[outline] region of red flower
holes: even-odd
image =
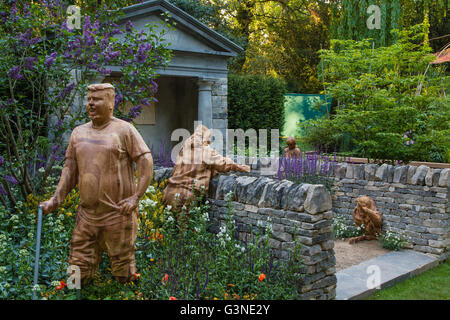
[[[134,279],[135,281],[139,279],[141,276],[139,273],[134,273]]]
[[[164,286],[167,282],[169,278],[169,275],[167,274],[165,274],[162,279],[162,283]]]
[[[261,283],[266,277],[265,274],[261,273],[258,278],[258,279]]]
[[[55,289],[57,290],[61,290],[68,285],[62,280],[61,280],[59,285],[57,285]]]
[[[168,299],[171,300],[179,300],[175,297],[172,296]]]

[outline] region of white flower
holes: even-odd
[[[55,287],[59,285],[61,283],[59,281],[55,280],[51,282],[51,286]]]
[[[175,199],[178,199],[180,197],[180,193],[176,193],[175,195]]]
[[[194,184],[195,186],[198,182],[198,180],[196,179],[194,179]]]
[[[43,167],[42,167],[38,170],[40,173],[44,173],[45,172],[45,168]]]
[[[173,206],[169,205],[165,208],[169,211],[171,211],[172,207]]]
[[[168,216],[167,219],[168,222],[173,222],[174,220],[175,219],[171,216]]]
[[[37,284],[32,287],[32,291],[40,291],[41,289],[39,285]]]

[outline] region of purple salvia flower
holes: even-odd
[[[4,165],[5,161],[3,157],[4,156],[0,156],[0,165]]]

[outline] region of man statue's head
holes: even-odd
[[[115,91],[114,86],[108,83],[103,83],[99,84],[93,84],[88,86],[88,100],[86,105],[86,109],[89,117],[95,125],[101,125],[109,121],[113,117],[113,113],[115,101]]]
[[[291,136],[287,138],[286,141],[288,148],[292,150],[295,149],[296,145],[296,141],[294,137]]]

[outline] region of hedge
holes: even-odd
[[[257,75],[229,75],[228,82],[228,127],[231,129],[242,129],[246,130],[252,128],[256,130],[261,129],[277,129],[282,130],[284,123],[284,103],[286,91],[286,85],[284,81],[271,77],[265,77]]]

